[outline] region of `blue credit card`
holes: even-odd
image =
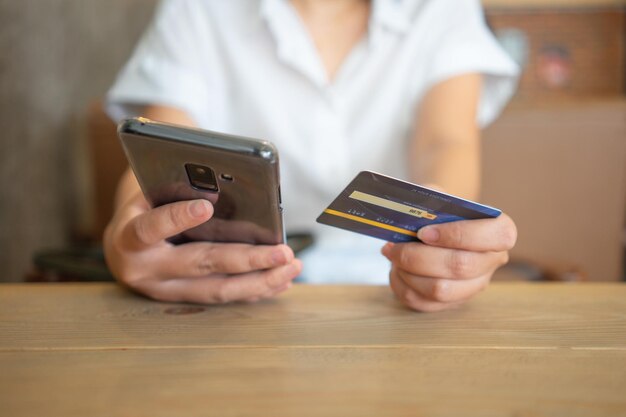
[[[414,184],[369,171],[362,171],[351,182],[317,219],[317,222],[392,242],[403,242],[418,241],[417,231],[424,226],[461,220],[492,218],[498,217],[502,212],[498,209],[433,190]]]

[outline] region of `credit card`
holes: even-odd
[[[392,242],[403,242],[418,241],[417,231],[424,226],[461,220],[492,218],[498,217],[502,212],[498,209],[484,205],[370,171],[364,171],[359,173],[318,218],[317,222]]]

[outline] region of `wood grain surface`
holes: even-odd
[[[10,416],[294,416],[626,416],[626,284],[541,284],[497,283],[466,306],[455,311],[424,315],[404,309],[385,287],[339,286],[296,286],[282,297],[261,304],[236,304],[216,307],[158,303],[143,299],[111,284],[0,285],[0,414]]]
[[[158,303],[137,296],[112,284],[5,284],[0,287],[0,350],[134,348],[176,347],[285,346],[392,346],[538,347],[545,348],[578,347],[626,349],[626,286],[611,284],[510,284],[493,284],[486,292],[458,310],[434,314],[422,314],[409,311],[396,301],[388,287],[330,286],[296,286],[283,297],[256,304],[234,304],[226,306],[197,306]]]

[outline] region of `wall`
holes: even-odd
[[[63,246],[70,241],[79,209],[76,204],[77,173],[85,174],[76,168],[75,148],[80,135],[79,122],[88,102],[95,97],[101,97],[107,89],[120,65],[124,62],[152,14],[154,0],[111,0],[104,2],[93,0],[0,0],[0,124],[2,131],[0,140],[0,281],[19,281],[29,268],[32,252],[37,249]]]
[[[624,278],[626,247],[626,214],[625,193],[626,152],[623,147],[626,129],[623,97],[626,92],[626,0],[557,0],[549,2],[538,0],[484,0],[488,22],[497,34],[521,34],[526,41],[527,53],[520,85],[511,109],[485,133],[485,196],[510,207],[520,226],[520,240],[512,256],[568,264],[581,269],[593,280]],[[580,205],[575,202],[578,189],[593,190],[593,184],[602,184],[602,190],[593,198],[606,204],[606,212],[594,221],[598,228],[586,230],[588,223],[567,227],[576,223],[576,217],[585,218]],[[514,173],[528,163],[535,168],[522,180]],[[539,220],[533,218],[533,205],[547,206]],[[514,196],[505,194],[505,189],[512,186],[522,191]],[[503,172],[494,179],[489,173]],[[520,44],[513,39],[513,49]]]
[[[493,8],[513,10],[518,9],[528,9],[541,10],[559,8],[586,8],[609,7],[622,7],[626,6],[626,0],[541,0],[482,0],[483,6],[487,8]]]
[[[504,30],[516,29],[524,34],[527,40],[528,54],[517,97],[519,99],[546,100],[609,97],[624,93],[624,58],[625,8],[565,8],[543,9],[508,9],[490,7],[487,14],[488,21],[496,32],[502,34]]]
[[[575,272],[591,281],[616,281],[623,277],[622,263],[623,249],[623,216],[626,200],[626,100],[586,101],[556,105],[512,106],[492,125],[483,133],[483,201],[503,209],[515,220],[519,230],[518,243],[511,253],[512,260],[519,260],[565,272]]]

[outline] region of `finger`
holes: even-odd
[[[252,299],[269,297],[299,275],[303,266],[299,260],[295,259],[290,263],[273,269],[232,276],[224,275],[214,275],[210,277],[198,278],[173,279],[165,281],[152,282],[140,290],[149,296],[162,301],[187,302],[206,304],[221,304]]]
[[[141,192],[137,192],[134,196],[130,197],[116,211],[112,220],[109,226],[113,223],[125,225],[130,221],[140,215],[144,214],[150,210],[150,206]]]
[[[390,275],[390,285],[397,298],[406,306],[414,310],[424,312],[436,312],[457,307],[461,303],[447,303],[429,300],[419,295],[416,291],[411,288],[399,277],[395,268],[392,268]]]
[[[215,218],[211,222],[210,226],[207,231],[202,227],[195,228],[191,230],[186,235],[195,240],[232,241],[236,241],[249,243],[272,242],[276,242],[276,235],[269,229],[248,221],[238,221]],[[207,232],[210,232],[210,239],[207,239]]]
[[[250,303],[254,303],[259,301],[263,299],[266,299],[275,297],[288,290],[293,286],[292,282],[288,282],[288,283],[281,287],[263,296],[257,296],[243,300],[245,302]]]
[[[465,301],[469,299],[487,287],[490,280],[491,274],[487,274],[474,279],[464,280],[453,280],[416,276],[410,274],[398,268],[397,272],[398,276],[406,285],[417,293],[422,298],[432,301],[443,303],[457,303]]]
[[[261,271],[229,277],[224,284],[219,298],[219,302],[226,303],[248,298],[255,295],[265,299],[274,296],[277,291],[280,292],[284,291],[284,287],[292,282],[302,271],[302,262],[295,258],[293,261],[285,265],[265,271]]]
[[[238,274],[267,269],[276,267],[290,263],[294,258],[293,251],[286,245],[256,245],[227,243],[194,242],[173,247],[167,259],[158,260],[158,266],[162,276],[170,278],[184,278],[205,277],[214,273],[229,274]]]
[[[199,225],[211,218],[213,211],[213,206],[206,200],[196,200],[177,202],[158,207],[141,214],[129,221],[124,230],[125,238],[129,245],[140,248],[152,246],[164,240],[169,237],[174,236],[186,230]]]
[[[418,238],[424,243],[435,246],[476,251],[503,251],[510,250],[514,245],[517,238],[517,230],[515,224],[509,216],[503,213],[499,217],[492,219],[465,220],[426,226],[420,229],[417,234]]]
[[[460,280],[472,279],[493,271],[508,262],[508,252],[475,252],[437,247],[416,243],[405,243],[401,244],[389,245],[383,248],[383,253],[390,261],[401,269],[413,275],[437,278]]]

